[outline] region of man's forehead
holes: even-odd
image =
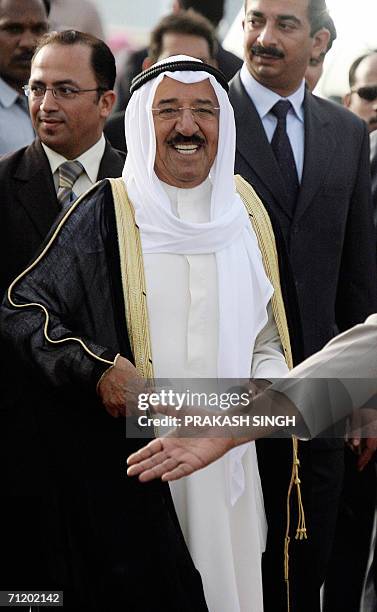
[[[363,59],[360,63],[356,70],[355,75],[355,79],[357,82],[366,80],[375,82],[372,84],[377,84],[377,53],[374,53],[369,56]]]
[[[68,75],[72,73],[76,76],[81,74],[85,75],[93,72],[90,61],[91,51],[90,47],[79,43],[70,45],[64,45],[57,43],[52,43],[42,47],[34,57],[31,68],[32,72],[38,70],[51,69],[57,69],[62,70]]]
[[[201,35],[172,32],[165,32],[162,39],[162,46],[159,60],[167,58],[174,55],[186,55],[194,57],[203,61],[208,62],[211,60],[209,42]]]
[[[27,24],[29,22],[35,23],[38,22],[47,22],[47,16],[45,6],[42,0],[0,0],[0,22],[6,22],[11,21],[17,23]]]
[[[154,100],[154,104],[162,100],[178,99],[195,99],[206,100],[217,103],[217,97],[213,87],[208,78],[201,81],[193,83],[183,83],[167,76],[164,77],[157,87]]]
[[[252,13],[258,13],[267,15],[271,14],[275,16],[286,16],[298,14],[308,16],[308,9],[310,0],[247,0],[245,15]]]

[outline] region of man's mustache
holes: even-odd
[[[270,56],[282,59],[284,58],[284,53],[275,47],[267,47],[259,45],[254,45],[251,49],[252,54],[258,56]]]
[[[170,145],[174,146],[180,144],[198,144],[200,145],[205,143],[205,140],[197,134],[194,134],[190,136],[186,136],[181,134],[178,134],[168,140],[167,143]]]

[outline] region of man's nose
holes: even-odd
[[[198,131],[198,125],[193,115],[191,110],[186,108],[187,109],[182,109],[176,123],[175,128],[178,132],[184,135],[190,136]]]
[[[59,106],[56,99],[53,95],[52,91],[49,89],[45,91],[45,93],[43,97],[40,101],[40,109],[45,112],[50,112],[59,108]]]
[[[19,39],[18,46],[24,49],[31,50],[29,51],[34,51],[35,48],[38,40],[38,36],[35,34],[29,29],[25,29],[22,33]]]
[[[264,26],[259,33],[257,41],[260,45],[264,47],[273,46],[277,46],[277,42],[276,29],[273,23],[267,21]]]

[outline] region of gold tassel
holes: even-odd
[[[299,469],[300,463],[298,455],[298,441],[296,437],[292,435],[292,449],[293,453],[291,477],[288,489],[286,504],[287,520],[284,547],[284,579],[286,584],[287,606],[287,612],[291,611],[290,602],[289,564],[290,525],[291,521],[290,507],[292,490],[295,485],[296,487],[298,506],[298,511],[299,515],[295,538],[297,540],[302,540],[307,539],[307,532],[305,518],[305,514],[303,506],[301,488],[301,481],[299,477]]]

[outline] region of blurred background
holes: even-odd
[[[342,96],[347,90],[348,70],[353,60],[365,51],[377,48],[377,0],[358,0],[356,5],[349,0],[326,0],[336,26],[338,37],[330,51],[326,56],[324,73],[315,92],[325,96]],[[149,32],[162,16],[170,12],[173,0],[92,0],[102,17],[107,39],[115,53],[123,57],[130,51],[147,45]],[[225,15],[220,28],[220,37],[223,41],[224,47],[242,57],[242,30],[243,0],[227,0]]]

